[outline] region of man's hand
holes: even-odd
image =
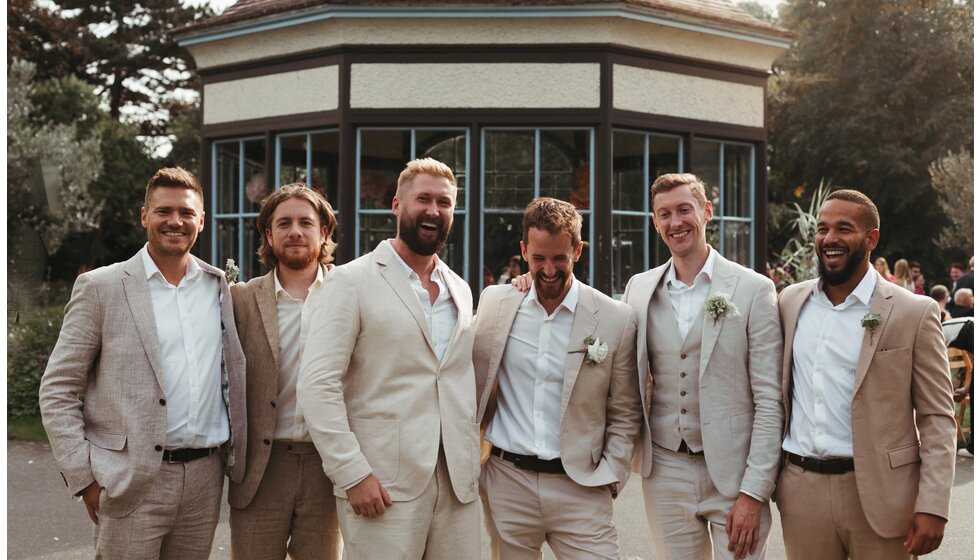
[[[94,524],[98,525],[99,499],[100,501],[101,488],[97,482],[93,482],[82,491],[81,496],[87,510],[88,515]]]
[[[526,292],[530,290],[533,281],[530,273],[525,273],[511,279],[511,285],[517,289],[521,292]]]
[[[924,555],[934,551],[939,547],[943,539],[946,520],[934,515],[920,512],[914,514],[907,533],[904,546],[911,555]]]
[[[371,474],[355,486],[346,491],[349,502],[356,514],[369,518],[382,515],[392,503],[387,492],[375,476]]]
[[[740,493],[726,519],[726,533],[729,539],[728,550],[733,551],[736,560],[744,559],[750,553],[754,554],[758,543],[761,521],[761,502],[744,493]]]

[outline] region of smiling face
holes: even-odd
[[[581,256],[583,245],[580,241],[577,247],[573,245],[572,237],[567,233],[551,233],[544,229],[532,227],[527,232],[527,242],[521,241],[522,255],[529,265],[529,271],[532,277],[539,299],[546,302],[557,302],[563,298],[572,284],[574,264]]]
[[[819,213],[815,242],[819,272],[825,283],[834,286],[859,281],[868,270],[870,253],[876,248],[879,237],[879,229],[869,229],[862,207],[857,204],[845,200],[833,199],[825,202]]]
[[[280,266],[295,270],[303,270],[317,262],[324,242],[327,236],[327,226],[320,224],[319,216],[311,203],[299,198],[292,198],[284,201],[277,206],[269,222],[270,227],[265,229],[266,241],[271,248]]]
[[[711,201],[699,202],[688,185],[680,185],[665,192],[655,193],[653,200],[653,223],[674,258],[681,258],[705,255],[709,250],[706,241],[706,224],[713,218]]]
[[[141,223],[147,231],[148,244],[151,257],[181,257],[189,253],[204,225],[203,201],[193,189],[177,187],[156,187],[151,191],[141,212]]]
[[[423,173],[419,173],[400,192],[403,196],[396,195],[393,201],[393,213],[397,216],[398,224],[397,236],[415,253],[421,256],[430,256],[440,251],[447,241],[453,220],[453,211],[455,207],[456,189],[448,179]]]

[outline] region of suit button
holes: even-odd
[[[272,408],[276,408],[276,403],[275,401],[271,401],[270,403]]]
[[[681,397],[686,396],[687,392],[682,390],[680,393]]]
[[[163,446],[159,445],[157,445],[153,448],[157,451],[161,451],[163,450]]]
[[[271,440],[269,439],[263,439],[263,443],[266,445],[271,445]]]
[[[681,378],[685,378],[687,376],[686,372],[681,372],[680,375]]]
[[[161,398],[159,401],[160,405],[166,405],[166,399]]]
[[[287,445],[286,449],[288,450],[286,451],[291,451],[293,450],[293,446],[291,445]]]
[[[680,356],[681,359],[685,359],[687,358],[687,354],[686,353],[682,353]]]
[[[687,410],[682,408],[681,411],[682,414],[686,414],[687,412]]]

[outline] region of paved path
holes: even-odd
[[[88,559],[93,557],[91,524],[82,505],[70,500],[48,446],[43,444],[7,441],[7,555],[9,559],[52,560]],[[973,458],[958,456],[952,507],[952,519],[947,526],[944,543],[938,552],[926,557],[937,560],[965,560],[974,558],[974,511],[973,507],[974,481]],[[615,504],[615,522],[620,535],[623,557],[632,560],[653,560],[638,481],[633,477]],[[211,558],[223,560],[229,558],[228,543],[227,504],[224,503]],[[775,522],[769,541],[769,560],[785,560],[777,512],[773,506]],[[483,559],[488,558],[485,534]],[[555,557],[546,551],[545,558],[551,560]]]

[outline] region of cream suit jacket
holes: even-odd
[[[639,391],[635,366],[636,320],[629,307],[608,297],[588,286],[582,284],[573,322],[569,351],[565,365],[560,417],[560,458],[568,476],[582,486],[617,485],[617,491],[627,481],[634,440],[642,417]],[[476,322],[476,338],[473,355],[480,398],[479,412],[485,426],[489,425],[496,410],[497,375],[513,322],[526,294],[508,285],[487,287],[482,294]],[[584,340],[593,337],[608,345],[608,355],[600,364],[590,365],[585,362]]]
[[[783,416],[780,382],[780,362],[782,343],[774,284],[767,278],[716,254],[709,294],[723,293],[728,295],[739,311],[739,316],[722,318],[716,321],[709,317],[703,319],[699,371],[699,396],[703,450],[711,479],[721,494],[734,498],[742,491],[768,500],[774,490],[780,457]],[[652,475],[652,445],[650,430],[648,391],[655,391],[646,342],[651,297],[670,265],[670,260],[664,265],[631,277],[622,299],[636,311],[638,326],[638,349],[636,357],[645,414],[633,465],[645,478]]]
[[[41,381],[39,396],[43,422],[54,454],[70,491],[74,496],[94,481],[104,488],[101,509],[113,518],[128,515],[140,504],[160,469],[167,429],[163,365],[150,291],[140,253],[131,259],[85,273],[76,280],[58,340]],[[241,480],[246,456],[245,363],[235,326],[230,293],[222,271],[194,257],[204,272],[220,278],[223,361],[229,384],[225,400],[229,412],[231,434],[227,467],[232,480]],[[84,393],[84,407],[78,398]]]
[[[441,363],[437,357],[422,307],[390,242],[384,241],[374,251],[330,272],[315,300],[297,389],[298,403],[336,495],[346,497],[344,488],[373,473],[395,501],[407,501],[419,496],[435,473],[440,443],[444,450],[453,490],[462,503],[476,500],[479,465],[479,436],[472,357],[473,334],[472,297],[469,286],[451,271],[446,279],[450,295],[458,310],[458,321]]]
[[[938,306],[933,300],[897,287],[878,276],[869,312],[880,314],[882,322],[873,335],[866,333],[857,364],[851,410],[855,473],[860,502],[871,527],[883,538],[899,537],[906,533],[913,513],[920,512],[947,518],[955,465],[956,437],[951,384]],[[782,367],[784,405],[787,411],[785,428],[788,432],[793,390],[792,368],[793,364],[792,348],[800,312],[813,291],[814,279],[785,288],[778,299],[785,339]]]

